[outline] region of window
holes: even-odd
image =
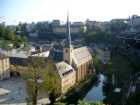
[[[66,53],[68,53],[68,49],[66,49]]]

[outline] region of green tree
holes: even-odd
[[[58,80],[56,72],[54,71],[55,69],[55,67],[52,61],[53,60],[47,59],[47,60],[43,58],[33,57],[31,60],[31,62],[28,67],[27,70],[29,71],[24,73],[26,74],[23,75],[23,76],[26,81],[28,97],[27,100],[27,102],[33,105],[37,105],[37,100],[38,96],[44,94],[42,93],[46,93],[49,94],[49,98],[51,102],[51,105],[53,105],[55,101],[55,100],[59,94],[59,89],[57,83],[58,83],[57,79]]]
[[[128,24],[127,24],[123,22],[111,22],[110,29],[113,33],[116,32],[120,32],[125,30],[129,28]]]
[[[0,38],[3,38],[5,34],[5,26],[0,24]]]
[[[30,63],[27,68],[27,72],[25,72],[23,76],[26,81],[26,87],[28,88],[26,88],[28,95],[27,102],[33,105],[37,105],[37,98],[40,86],[39,80],[42,80],[41,76],[44,71],[44,69],[43,69],[45,66],[45,60],[42,58],[36,57],[32,57],[34,58],[30,58]]]
[[[87,43],[101,43],[106,44],[111,43],[113,38],[112,39],[112,35],[109,31],[97,30],[95,31],[88,31],[86,35],[84,36]]]
[[[58,80],[59,78],[56,71],[55,72],[56,68],[52,60],[50,59],[48,59],[47,63],[46,74],[45,72],[43,77],[44,77],[43,87],[44,85],[44,90],[48,92],[50,101],[50,105],[53,105],[55,103],[56,99],[60,94],[60,88],[58,83],[59,81]]]
[[[134,94],[130,97],[127,99],[127,105],[139,105],[140,103],[140,91],[139,90],[134,93],[136,94]]]
[[[54,104],[56,105],[67,105],[65,103],[59,102],[57,103]]]
[[[9,49],[9,44],[13,44],[15,48],[16,47],[20,47],[21,44],[25,44],[27,42],[27,38],[24,36],[22,36],[18,35],[17,37],[15,30],[10,29],[8,26],[0,25],[0,45],[1,43],[0,47],[5,49]]]
[[[78,103],[78,105],[106,105],[101,102],[87,102],[82,100],[81,102],[81,99]]]

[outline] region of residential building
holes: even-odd
[[[0,80],[6,79],[10,78],[10,70],[9,57],[8,57],[4,55],[0,54]]]

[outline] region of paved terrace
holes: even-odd
[[[10,105],[8,104],[13,105],[26,105],[25,102],[26,102],[25,98],[27,95],[25,89],[25,83],[22,79],[18,78],[16,79],[8,80],[4,80],[0,81],[0,86],[1,90],[4,90],[0,92],[2,93],[0,94],[4,94],[0,96],[0,105]],[[5,93],[6,91],[6,95]]]
[[[4,80],[0,81],[0,105],[27,105],[26,102],[26,96],[27,98],[26,90],[25,81],[20,78],[17,78],[9,80]],[[44,104],[49,103],[49,99],[47,98],[43,98],[38,100],[38,105],[40,105]]]

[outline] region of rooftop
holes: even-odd
[[[66,75],[74,71],[74,70],[71,65],[70,65],[63,61],[62,61],[58,63],[56,63],[56,67],[61,78],[62,78]]]
[[[73,60],[76,66],[78,66],[92,59],[92,57],[88,48],[89,47],[84,46],[86,47],[83,47],[77,48],[73,50]]]

